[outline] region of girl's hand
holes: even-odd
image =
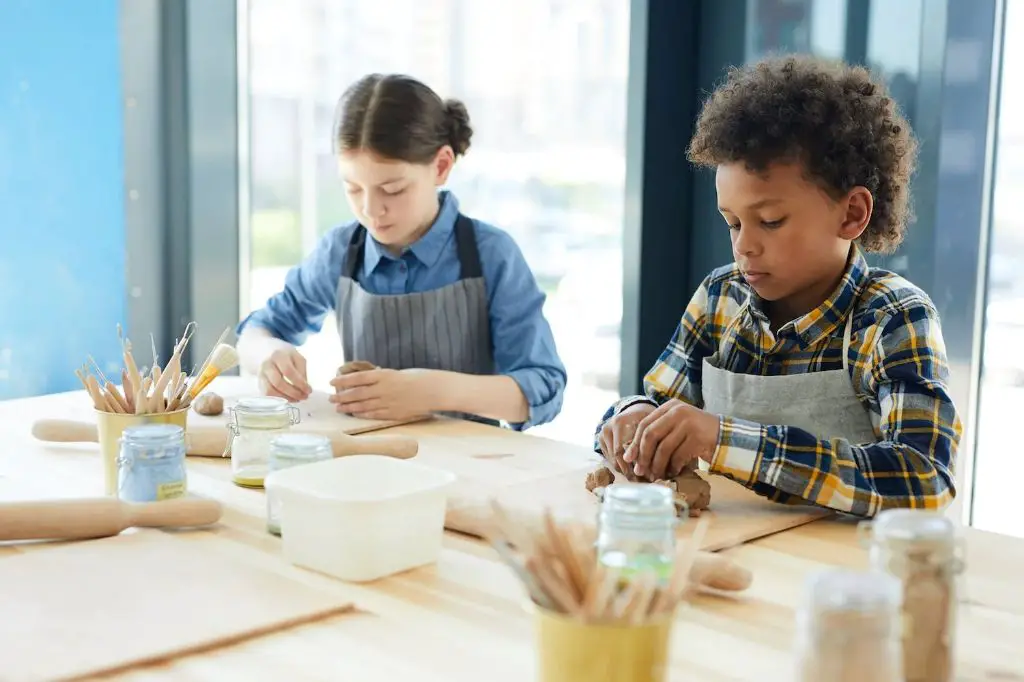
[[[435,400],[428,370],[412,369],[398,370],[378,368],[335,377],[330,382],[337,392],[329,398],[339,412],[360,418],[382,420],[403,420],[428,416],[433,410]]]
[[[258,383],[260,390],[264,395],[282,397],[292,402],[298,402],[306,399],[312,394],[312,389],[307,380],[306,359],[293,347],[275,350],[260,366],[258,377]]]

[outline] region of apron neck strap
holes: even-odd
[[[470,219],[459,212],[455,225],[455,235],[457,252],[460,264],[460,279],[473,279],[483,277],[482,265],[477,243],[474,224]]]
[[[851,308],[847,315],[847,319],[844,328],[842,354],[842,365],[844,370],[848,371],[848,358],[851,341],[854,313],[854,309]]]
[[[359,223],[353,231],[345,257],[342,272],[342,276],[353,280],[357,279],[357,274],[363,261],[367,230]]]

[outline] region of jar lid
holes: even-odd
[[[278,397],[268,396],[242,398],[238,400],[235,407],[236,411],[254,414],[272,414],[282,412],[288,409],[289,403],[286,399]]]
[[[274,438],[270,442],[271,447],[289,454],[297,454],[314,453],[326,449],[331,450],[331,441],[327,436],[307,433],[285,433]]]
[[[902,585],[898,579],[886,573],[850,570],[846,569],[824,569],[812,573],[805,584],[805,599],[809,607],[816,612],[828,611],[865,612],[874,612],[899,609],[902,596]]]
[[[158,442],[182,438],[184,433],[182,427],[172,424],[151,423],[133,426],[125,428],[122,433],[122,439],[142,444]]]
[[[675,513],[674,494],[667,486],[645,483],[623,482],[610,484],[605,489],[603,497],[603,508],[607,511],[634,514],[655,514],[670,513],[674,519]]]
[[[872,524],[872,536],[877,541],[949,542],[954,538],[955,530],[953,522],[940,512],[915,509],[887,509],[878,514]]]

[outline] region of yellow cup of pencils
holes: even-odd
[[[661,614],[639,624],[628,622],[595,623],[545,609],[531,602],[537,651],[538,679],[542,682],[661,682],[667,679],[670,634],[673,621],[673,613]]]
[[[103,465],[105,495],[114,496],[118,494],[118,460],[120,449],[120,442],[123,432],[127,428],[144,424],[172,424],[186,430],[189,409],[185,408],[171,412],[142,414],[137,415],[96,410],[97,426],[97,433]]]

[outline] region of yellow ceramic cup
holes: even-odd
[[[662,682],[666,680],[670,638],[673,616],[667,615],[640,625],[598,624],[583,623],[563,614],[552,612],[530,603],[529,607],[533,612],[535,639],[538,652],[538,679],[542,682]]]
[[[103,465],[105,495],[118,496],[118,460],[122,433],[127,428],[144,424],[171,424],[179,426],[185,431],[189,409],[185,408],[173,412],[137,415],[96,411],[97,421],[97,431]]]

